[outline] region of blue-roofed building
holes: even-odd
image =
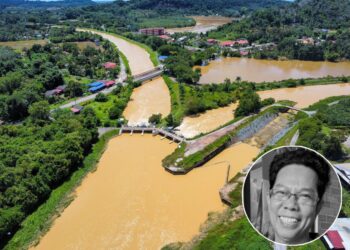
[[[101,84],[100,85],[89,88],[89,91],[93,93],[97,92],[105,88],[105,86],[103,83]]]
[[[96,82],[91,83],[87,86],[91,87],[95,87],[105,84],[102,82],[98,81]]]
[[[158,56],[159,61],[163,61],[168,58],[168,56],[164,56],[160,55],[162,56]]]

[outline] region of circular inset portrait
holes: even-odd
[[[274,149],[266,153],[256,160],[250,169],[243,185],[243,202],[246,215],[251,224],[257,231],[268,239],[276,243],[290,245],[299,245],[308,243],[322,236],[332,225],[340,212],[341,204],[341,187],[339,179],[331,163],[324,157],[315,151],[304,147],[296,146],[288,146]]]

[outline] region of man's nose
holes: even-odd
[[[297,200],[297,196],[293,194],[285,201],[284,200],[283,206],[285,209],[294,210],[298,210],[299,208],[298,202]]]

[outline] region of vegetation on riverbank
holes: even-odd
[[[118,86],[113,90],[111,94],[106,95],[102,94],[98,94],[103,98],[98,99],[98,96],[96,96],[95,100],[88,101],[82,104],[84,107],[88,107],[92,108],[95,112],[103,127],[108,127],[119,126],[125,122],[124,117],[123,119],[122,114],[127,105],[129,101],[134,88],[141,86],[139,83],[128,81],[127,85],[123,86]]]
[[[30,245],[37,242],[39,239],[50,227],[54,218],[73,200],[72,192],[81,182],[88,173],[95,169],[96,165],[104,151],[109,140],[118,134],[118,130],[108,132],[101,137],[100,137],[98,142],[94,145],[90,154],[85,157],[81,167],[72,174],[70,178],[61,185],[52,191],[49,198],[34,212],[25,219],[21,224],[20,228],[4,248],[5,250],[26,248]]]
[[[350,79],[349,80],[349,76],[343,76],[339,77],[333,76],[328,76],[326,77],[317,78],[297,79],[289,79],[280,81],[268,82],[258,83],[254,83],[256,91],[270,90],[274,89],[283,88],[292,88],[300,86],[305,86],[324,85],[333,84],[344,83],[348,83]]]
[[[51,115],[53,120],[50,119],[49,107],[47,102],[41,101],[31,105],[29,109],[29,116],[23,124],[19,125],[6,125],[0,126],[0,209],[0,239],[1,244],[5,244],[8,239],[17,231],[23,219],[37,209],[37,207],[47,200],[52,190],[59,186],[74,172],[80,167],[85,157],[90,151],[92,146],[97,140],[97,129],[98,121],[94,113],[91,109],[85,109],[80,116],[75,116],[67,111],[59,111]]]

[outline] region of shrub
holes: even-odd
[[[102,93],[100,93],[96,96],[95,101],[100,102],[107,102],[108,101],[108,97],[104,94]]]

